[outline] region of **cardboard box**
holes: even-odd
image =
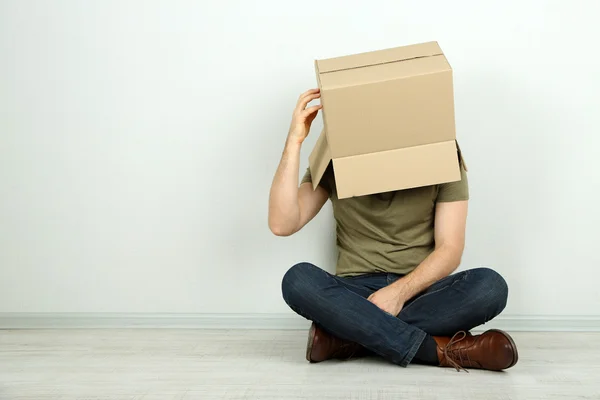
[[[315,189],[329,163],[333,163],[338,199],[404,189],[460,180],[455,130],[452,69],[436,41],[414,45],[315,61],[315,65],[323,112],[324,128],[309,158],[309,164]]]

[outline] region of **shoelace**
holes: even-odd
[[[471,361],[467,351],[465,351],[465,356],[463,360],[463,349],[451,349],[452,346],[458,343],[467,337],[467,333],[464,331],[459,331],[453,335],[449,342],[444,348],[443,353],[445,358],[451,366],[452,366],[458,371],[463,370],[468,373],[469,371],[461,365],[466,360],[471,365]],[[458,359],[458,362],[455,360]]]

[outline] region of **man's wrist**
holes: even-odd
[[[405,302],[409,300],[412,296],[410,292],[409,284],[407,282],[404,278],[400,278],[400,279],[396,281],[393,285],[395,286],[397,296],[400,301]]]
[[[303,143],[296,138],[290,135],[287,139],[286,142],[285,147],[285,151],[292,152],[299,152],[301,148],[302,144]]]

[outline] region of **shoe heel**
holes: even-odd
[[[307,344],[306,357],[307,361],[312,362],[311,357],[312,349],[315,335],[316,327],[314,323],[312,323],[310,328],[309,331]]]

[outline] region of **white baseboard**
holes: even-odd
[[[282,329],[305,329],[309,327],[309,322],[291,313],[283,314],[165,314],[143,313],[0,313],[0,329],[86,329],[109,328],[128,329],[137,328],[160,329]],[[495,328],[513,331],[580,331],[600,332],[600,315],[592,316],[522,316],[502,315],[475,330],[481,330]]]
[[[302,329],[309,327],[309,322],[294,314],[202,314],[152,313],[0,313],[0,329],[88,328],[121,328],[128,329],[132,328],[179,329]]]

